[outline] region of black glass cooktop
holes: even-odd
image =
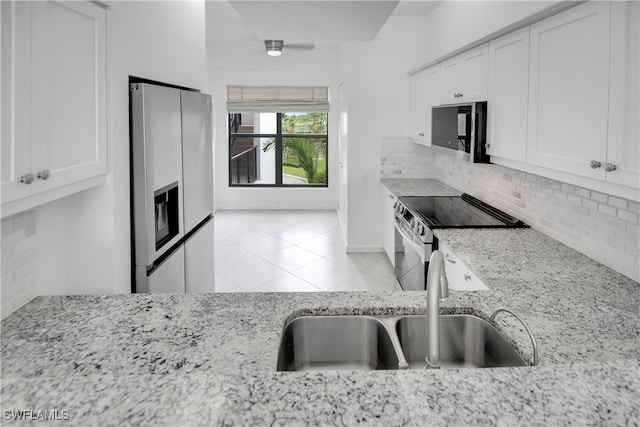
[[[427,197],[411,196],[399,197],[400,201],[420,219],[424,221],[431,229],[440,228],[520,228],[529,227],[525,223],[465,193],[460,196],[433,196]]]

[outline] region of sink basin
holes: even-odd
[[[377,370],[398,369],[399,359],[387,329],[381,321],[373,317],[365,316],[313,316],[297,318],[288,323],[284,328],[279,351],[277,365],[277,371],[336,370]]]
[[[469,315],[440,315],[440,355],[442,368],[471,368],[529,366],[523,359],[492,325],[481,318]],[[410,369],[426,368],[425,358],[427,351],[426,347],[427,337],[427,316],[416,315],[399,318],[396,324],[396,332],[405,357]]]

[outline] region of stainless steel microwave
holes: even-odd
[[[490,163],[490,157],[486,152],[487,102],[475,102],[477,103],[458,104],[432,107],[432,145],[458,152],[464,159],[476,163]]]

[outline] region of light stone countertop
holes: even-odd
[[[379,181],[393,193],[398,196],[457,196],[463,193],[435,179],[403,179],[383,178]]]
[[[492,290],[472,292],[452,291],[449,300],[442,304],[442,313],[471,313],[487,319],[496,308],[504,306],[514,309],[527,323],[538,340],[540,359],[538,367],[357,372],[275,372],[280,333],[287,320],[299,315],[324,314],[423,314],[426,306],[425,292],[246,294],[66,296],[38,297],[2,321],[2,395],[3,425],[11,425],[6,410],[67,410],[70,418],[64,425],[162,426],[221,425],[568,425],[638,425],[640,421],[640,285],[532,229],[516,230],[438,230],[438,235]],[[521,326],[508,315],[498,316],[496,326],[510,338],[525,358],[531,358],[531,345]]]

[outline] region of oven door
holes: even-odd
[[[395,272],[396,278],[403,290],[407,291],[412,290],[426,290],[426,276],[432,245],[423,243],[416,238],[412,238],[411,232],[404,229],[402,224],[396,221],[395,226]]]

